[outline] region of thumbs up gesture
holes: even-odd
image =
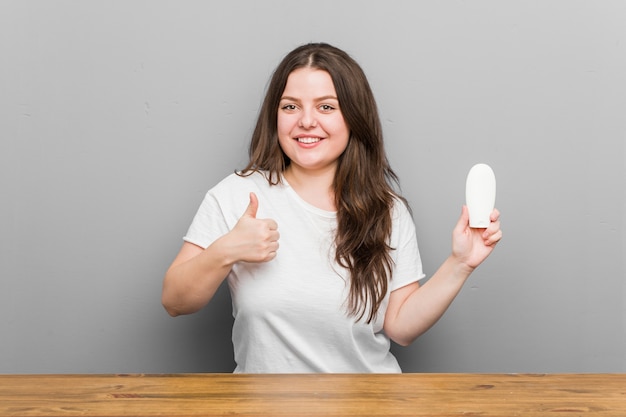
[[[249,204],[244,212],[230,233],[232,254],[236,261],[253,262],[267,262],[275,258],[279,245],[278,243],[279,235],[277,223],[273,220],[269,219],[256,219],[259,204],[257,196],[251,192]]]

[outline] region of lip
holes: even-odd
[[[311,148],[316,146],[320,144],[325,138],[317,135],[305,134],[301,134],[293,137],[292,139],[296,141],[299,146],[305,148]]]
[[[320,139],[320,140],[324,138],[323,137],[318,135],[303,133],[304,134],[299,134],[294,136],[293,139],[311,138]]]

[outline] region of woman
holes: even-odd
[[[290,52],[274,71],[250,144],[248,166],[226,178],[208,192],[191,225],[182,248],[165,275],[162,302],[171,316],[196,312],[208,303],[224,279],[228,279],[234,311],[233,341],[238,372],[402,372],[389,350],[391,340],[406,346],[440,319],[472,271],[488,256],[502,236],[497,209],[493,212],[487,229],[470,229],[466,206],[453,232],[451,255],[423,287],[418,282],[424,277],[412,219],[404,199],[395,191],[397,178],[387,162],[376,104],[365,75],[357,63],[343,51],[321,43],[304,45]]]

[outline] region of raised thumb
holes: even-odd
[[[252,217],[252,218],[256,218],[256,216],[258,208],[258,199],[255,193],[251,192],[249,196],[250,198],[249,204],[245,211],[243,216]]]

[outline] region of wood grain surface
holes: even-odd
[[[401,374],[397,375],[363,374],[252,375],[232,374],[202,374],[138,375],[0,375],[0,416],[135,416],[356,416],[613,416],[626,417],[626,374]]]

